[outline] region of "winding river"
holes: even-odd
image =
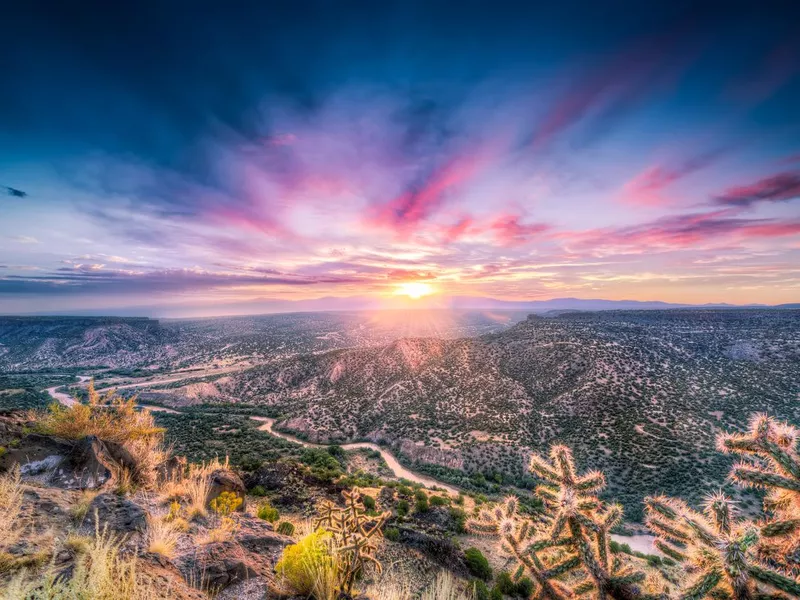
[[[458,495],[461,491],[453,486],[430,477],[415,472],[403,466],[391,452],[377,444],[366,442],[359,442],[340,445],[344,450],[367,449],[379,452],[395,477],[421,484],[429,488],[435,487],[445,490],[451,495]],[[612,534],[611,538],[620,543],[628,544],[632,550],[649,554],[664,555],[654,546],[655,536],[643,534],[628,536]],[[251,416],[250,418],[261,423],[258,429],[285,440],[307,447],[314,447],[321,448],[327,445],[308,442],[290,434],[274,430],[275,419],[267,417]],[[77,401],[67,393],[57,391],[58,385],[45,390],[57,401],[67,406],[73,406]],[[179,411],[163,407],[150,405],[139,405],[143,408],[180,415]],[[79,383],[87,382],[91,377],[78,375]],[[138,387],[138,384],[130,384],[125,387]],[[151,385],[151,381],[140,385]]]

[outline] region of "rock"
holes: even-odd
[[[67,440],[33,433],[20,438],[17,447],[9,449],[0,459],[0,471],[7,471],[19,465],[21,474],[27,477],[37,477],[48,473],[53,469],[71,452],[72,443]]]
[[[237,535],[237,539],[244,548],[249,551],[261,555],[269,555],[276,560],[278,555],[282,552],[283,548],[295,542],[290,537],[275,533],[273,525],[264,521],[252,519],[248,519],[241,523],[241,528]]]
[[[51,455],[41,460],[31,462],[24,464],[20,467],[20,475],[25,476],[32,477],[55,470],[61,463],[64,459],[64,457],[59,455]]]
[[[242,547],[231,541],[213,543],[198,547],[195,553],[185,558],[181,571],[186,580],[196,586],[218,592],[235,583],[255,577],[259,574],[255,566],[251,563]]]
[[[397,494],[395,488],[386,487],[382,487],[379,493],[377,500],[379,505],[383,508],[387,508],[395,506],[397,499]]]
[[[111,533],[126,534],[137,532],[142,533],[146,531],[147,525],[146,514],[142,507],[123,497],[109,493],[104,493],[97,496],[90,504],[87,514],[87,525],[93,530],[97,527],[101,532],[106,526]]]
[[[172,562],[160,555],[149,553],[144,553],[139,555],[140,559],[137,568],[137,578],[140,578],[144,585],[154,591],[154,598],[168,598],[172,600],[208,600],[208,596],[201,590],[193,588],[190,584],[185,581],[182,574]]]
[[[98,489],[112,482],[115,470],[122,465],[135,473],[136,464],[129,452],[122,445],[111,442],[104,442],[95,436],[91,436],[75,441],[34,433],[21,438],[18,447],[9,451],[0,460],[0,469],[6,470],[18,464],[22,475],[61,489]]]
[[[237,511],[245,511],[245,506],[246,488],[241,478],[235,472],[225,469],[219,469],[211,473],[210,478],[210,489],[206,501],[207,507],[216,498],[224,492],[232,492],[243,500]]]
[[[157,468],[157,480],[162,482],[167,480],[171,480],[185,473],[187,465],[187,461],[185,457],[172,456],[163,463]]]
[[[247,477],[246,482],[248,489],[260,485],[267,491],[279,492],[271,496],[271,502],[277,508],[299,511],[314,507],[320,497],[332,496],[338,498],[343,488],[337,484],[317,478],[302,465],[292,460],[281,460],[265,464]]]
[[[118,443],[104,440],[103,442],[107,451],[107,454],[110,460],[115,464],[128,469],[131,473],[135,473],[138,469],[139,465],[127,448]]]
[[[95,436],[89,436],[75,442],[66,458],[50,476],[49,484],[64,489],[94,489],[102,487],[112,478],[111,462],[106,445]]]
[[[407,527],[399,527],[400,536],[398,541],[402,544],[416,549],[422,552],[435,563],[461,577],[465,577],[469,575],[464,561],[463,553],[455,543],[448,537],[435,536]]]
[[[413,519],[423,525],[424,529],[428,530],[432,529],[440,532],[444,532],[453,527],[454,521],[448,509],[441,507],[435,507],[421,513],[414,513]]]

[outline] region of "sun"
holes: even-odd
[[[418,282],[408,282],[397,284],[395,292],[395,295],[403,295],[413,299],[416,299],[433,294],[435,290],[430,284]]]

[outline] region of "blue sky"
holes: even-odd
[[[611,3],[400,3],[192,3],[81,3],[80,7],[34,2],[11,8],[2,41],[0,112],[0,184],[28,194],[0,196],[0,312],[17,312],[232,303],[260,298],[296,299],[361,295],[390,296],[408,282],[423,282],[438,294],[534,299],[564,296],[669,300],[677,302],[792,302],[800,298],[800,109],[800,16],[793,4]]]

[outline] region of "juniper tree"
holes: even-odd
[[[742,486],[760,488],[768,490],[764,505],[771,517],[761,527],[762,542],[759,548],[765,556],[777,561],[791,563],[796,572],[800,572],[800,455],[798,451],[798,429],[762,414],[756,414],[751,420],[749,429],[746,433],[720,434],[717,439],[718,448],[725,453],[735,453],[746,458],[733,466],[730,477]]]
[[[697,600],[707,597],[726,597],[742,600],[754,599],[763,589],[780,591],[800,597],[800,583],[758,560],[757,548],[761,535],[757,526],[749,520],[735,518],[733,502],[721,492],[707,497],[703,514],[693,510],[683,501],[662,496],[646,498],[647,525],[658,537],[655,545],[671,558],[688,564],[690,570],[698,573],[683,591],[682,598],[686,600]]]
[[[622,518],[622,507],[616,504],[607,506],[596,495],[605,485],[605,477],[595,470],[578,477],[571,452],[566,446],[554,445],[550,451],[550,460],[534,454],[530,459],[529,471],[543,481],[535,491],[543,501],[547,512],[546,525],[535,526],[528,520],[520,519],[517,513],[518,503],[514,497],[507,498],[502,505],[481,512],[480,517],[469,522],[468,526],[473,532],[500,536],[503,549],[516,558],[522,569],[527,571],[538,587],[535,597],[557,599],[594,591],[599,598],[611,597],[620,600],[627,600],[641,597],[641,591],[636,584],[644,579],[644,574],[621,569],[618,561],[609,562],[609,531]],[[589,577],[571,587],[555,579],[570,572],[580,572]],[[553,549],[567,550],[568,554],[555,564],[552,560]]]

